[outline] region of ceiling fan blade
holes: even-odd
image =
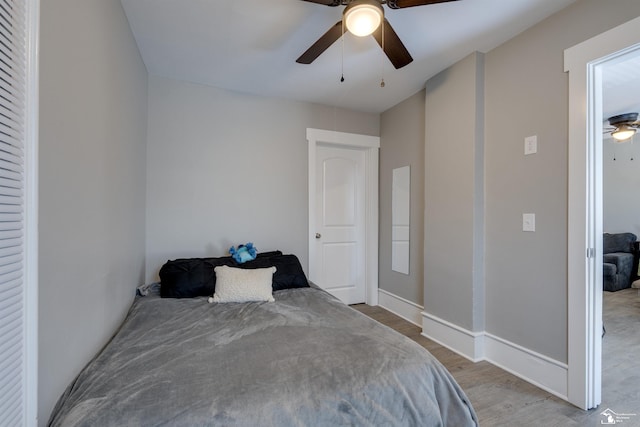
[[[457,0],[387,0],[387,6],[392,9],[398,9],[411,7],[418,6],[428,5],[442,3],[453,1],[459,1]]]
[[[384,18],[384,34],[382,30],[383,28],[382,24],[373,34],[373,35],[378,43],[383,49],[385,53],[396,69],[404,67],[413,61],[412,57],[386,18]]]
[[[322,36],[306,51],[296,60],[297,63],[306,64],[310,64],[327,49],[336,41],[340,38],[343,33],[342,21],[339,21]]]
[[[341,4],[341,0],[302,0],[305,1],[320,4],[330,6],[337,6]]]

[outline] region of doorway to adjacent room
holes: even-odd
[[[568,214],[570,219],[568,227],[568,398],[570,402],[583,409],[596,408],[602,401],[602,234],[603,230],[602,187],[603,80],[603,67],[623,60],[625,56],[640,51],[640,17],[626,23],[575,46],[565,51],[565,71],[569,71],[569,168],[568,181],[569,187]]]

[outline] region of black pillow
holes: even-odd
[[[201,296],[210,296],[214,294],[216,279],[214,267],[225,265],[233,267],[242,267],[231,256],[226,257],[208,258],[199,258],[179,259],[167,261],[161,268],[159,274],[161,283],[160,292],[162,298],[191,298]],[[271,251],[258,254],[256,259],[265,260],[275,256],[282,256],[282,251]]]
[[[215,276],[214,267],[221,265],[235,266],[236,262],[230,257],[221,257],[219,258],[202,258],[180,259],[168,261],[161,267],[159,274],[161,283],[160,292],[162,298],[190,298],[200,296],[212,296],[215,288]]]
[[[283,255],[281,251],[279,250],[274,250],[276,251],[262,252],[257,254],[257,258],[268,258],[270,257]]]
[[[308,281],[297,257],[291,253],[286,255],[277,255],[269,257],[256,259],[239,265],[240,268],[245,268],[249,269],[256,268],[265,268],[275,266],[277,271],[273,274],[272,287],[273,291],[294,288],[309,287]]]

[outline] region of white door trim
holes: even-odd
[[[568,314],[568,401],[583,409],[593,408],[601,403],[601,344],[602,322],[602,267],[600,262],[602,250],[602,146],[598,143],[602,137],[602,98],[601,65],[635,49],[640,49],[640,19],[639,17],[566,50],[564,55],[565,71],[569,71],[569,135],[568,194]]]
[[[316,174],[316,148],[318,144],[329,144],[338,146],[359,148],[365,151],[366,172],[365,217],[365,262],[366,304],[374,306],[378,304],[378,170],[380,137],[308,128],[307,127],[308,156],[309,222],[308,234],[309,250],[309,274],[311,278],[315,276],[313,261],[315,254],[315,215],[316,209],[315,192],[316,184],[315,180]]]

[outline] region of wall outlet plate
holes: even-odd
[[[533,154],[537,153],[537,137],[535,134],[534,136],[530,136],[525,138],[524,143],[524,154],[526,155]]]
[[[523,216],[523,221],[522,230],[526,232],[535,232],[535,214],[533,213],[524,213]]]

